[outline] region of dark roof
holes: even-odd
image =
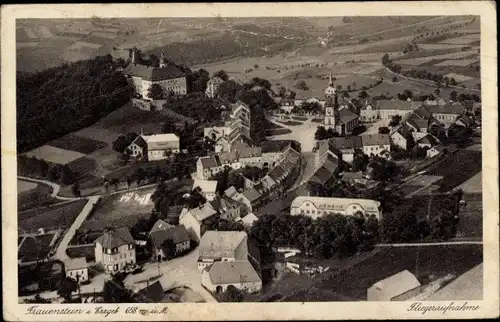
[[[419,131],[422,129],[426,129],[428,126],[428,121],[425,119],[419,119],[412,117],[410,117],[406,122],[413,126]]]
[[[183,72],[175,66],[171,65],[166,65],[168,66],[160,68],[158,67],[151,67],[143,65],[137,64],[129,64],[123,72],[126,75],[140,77],[146,80],[155,81],[171,79],[177,78],[185,76]]]
[[[415,115],[416,116],[421,119],[428,119],[432,117],[432,114],[427,106],[423,106],[423,105],[413,111],[414,116],[412,117],[413,119]]]
[[[277,153],[282,151],[291,144],[291,141],[287,140],[269,140],[271,141],[266,141],[262,142],[261,149],[262,149],[262,153]]]
[[[119,247],[123,245],[130,244],[134,244],[134,240],[128,228],[124,227],[113,230],[110,230],[106,232],[95,241],[98,242],[102,245],[103,248],[110,249]]]
[[[165,240],[170,239],[176,244],[182,243],[188,241],[189,237],[187,231],[183,225],[179,225],[181,226],[176,226],[166,230],[160,230],[152,232],[150,236],[152,243],[157,247],[161,247]]]
[[[359,136],[354,136],[350,137],[335,137],[330,139],[330,141],[335,148],[340,149],[350,149],[362,147],[362,138]]]
[[[218,164],[217,160],[218,161],[214,156],[210,156],[208,157],[204,157],[200,158],[201,163],[204,169],[205,168],[211,168],[216,167],[220,165],[220,161]]]
[[[333,176],[334,172],[333,172],[328,169],[324,167],[322,167],[318,169],[311,178],[310,181],[320,184],[324,184],[325,183]]]
[[[361,137],[363,146],[384,145],[389,145],[390,143],[390,139],[389,134],[385,134],[375,133],[374,134],[370,134],[362,135]]]
[[[348,123],[355,119],[359,117],[359,116],[347,108],[345,108],[340,110],[339,111],[339,120],[344,123]]]
[[[429,134],[426,135],[417,141],[417,143],[426,144],[431,144],[431,146],[434,146],[439,144],[439,141],[433,135]]]
[[[250,202],[254,201],[261,197],[261,194],[253,187],[250,188],[246,190],[242,193]]]
[[[140,135],[130,144],[134,143],[141,147],[141,148],[145,148],[147,147],[147,143],[143,137],[144,136]]]
[[[286,172],[279,164],[278,166],[274,167],[268,174],[274,181],[278,181]]]
[[[142,303],[158,303],[162,302],[165,298],[165,294],[162,286],[160,282],[158,281],[137,292],[134,296],[134,298],[137,302]]]

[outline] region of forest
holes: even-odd
[[[24,73],[17,75],[17,145],[19,152],[24,152],[30,149],[40,146],[49,141],[92,124],[110,112],[120,107],[130,99],[132,90],[125,78],[116,68],[111,55],[107,55],[67,64],[30,74]]]

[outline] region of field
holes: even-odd
[[[18,249],[18,256],[21,261],[24,262],[36,261],[38,259],[42,259],[47,256],[51,249],[51,244],[55,236],[54,232],[48,234],[29,236],[25,237],[22,243]]]
[[[51,196],[52,188],[46,185],[40,184],[36,184],[26,181],[18,180],[18,193],[17,197],[18,203],[18,211],[22,211],[36,207],[46,206],[52,204],[59,202],[59,201]],[[27,184],[34,185],[34,188],[28,190],[24,190],[27,188]]]
[[[21,193],[29,192],[34,189],[37,188],[38,184],[22,180],[17,180],[18,194]]]
[[[73,222],[85,205],[87,201],[85,200],[79,200],[71,202],[40,208],[29,210],[18,214],[18,228],[25,231],[34,231],[40,228],[51,229],[55,229],[68,228]]]
[[[443,277],[448,274],[460,275],[482,262],[483,258],[482,249],[482,245],[455,245],[453,246],[400,247],[385,249],[348,270],[344,271],[328,280],[315,286],[321,290],[334,291],[342,296],[356,300],[366,300],[366,293],[368,288],[378,281],[397,273],[406,269],[415,274],[418,264],[418,273],[417,278],[423,283]],[[303,294],[304,298],[294,298],[298,301],[304,301],[314,294]],[[329,300],[327,297],[321,300]]]
[[[28,152],[26,155],[30,157],[35,157],[39,159],[43,159],[49,162],[53,163],[66,164],[85,156],[85,154],[69,150],[59,148],[48,145],[45,145],[41,147]]]
[[[118,194],[102,198],[100,202],[95,208],[91,216],[82,224],[81,229],[100,230],[107,226],[116,227],[121,227],[123,226],[130,227],[141,217],[149,216],[153,208],[153,203],[150,198],[155,189],[148,189],[134,192]]]
[[[478,62],[478,59],[462,59],[460,60],[445,60],[434,65],[437,66],[454,66],[465,67],[477,62]]]
[[[447,44],[466,45],[476,41],[480,41],[480,34],[471,34],[463,36],[448,39],[438,42],[440,43]]]
[[[464,200],[466,201],[467,205],[464,210],[461,211],[460,215],[460,219],[458,224],[456,238],[472,238],[482,240],[483,234],[483,207],[482,196],[481,192],[478,193],[468,193],[464,194]]]
[[[481,171],[482,167],[482,151],[459,150],[452,155],[448,156],[446,160],[440,163],[435,167],[427,171],[427,175],[435,175],[444,177],[439,184],[440,187],[439,192],[446,192],[460,185]]]
[[[107,144],[103,142],[94,140],[71,134],[65,136],[52,141],[47,144],[51,146],[62,149],[75,151],[84,154],[89,154],[94,152],[107,146]]]

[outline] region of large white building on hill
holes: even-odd
[[[173,65],[167,63],[162,54],[162,56],[159,67],[156,67],[144,65],[138,63],[138,55],[135,49],[132,53],[132,62],[123,70],[123,74],[130,79],[135,89],[136,93],[140,95],[144,99],[149,100],[151,99],[148,94],[150,87],[154,84],[160,85],[163,89],[165,95],[172,94],[179,95],[183,95],[187,94],[187,83],[185,74],[180,69]]]

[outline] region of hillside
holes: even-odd
[[[20,152],[42,145],[46,142],[89,125],[108,113],[121,106],[128,101],[131,95],[131,90],[124,76],[116,70],[112,57],[108,55],[52,68],[32,74],[19,73],[17,77],[17,145]]]

